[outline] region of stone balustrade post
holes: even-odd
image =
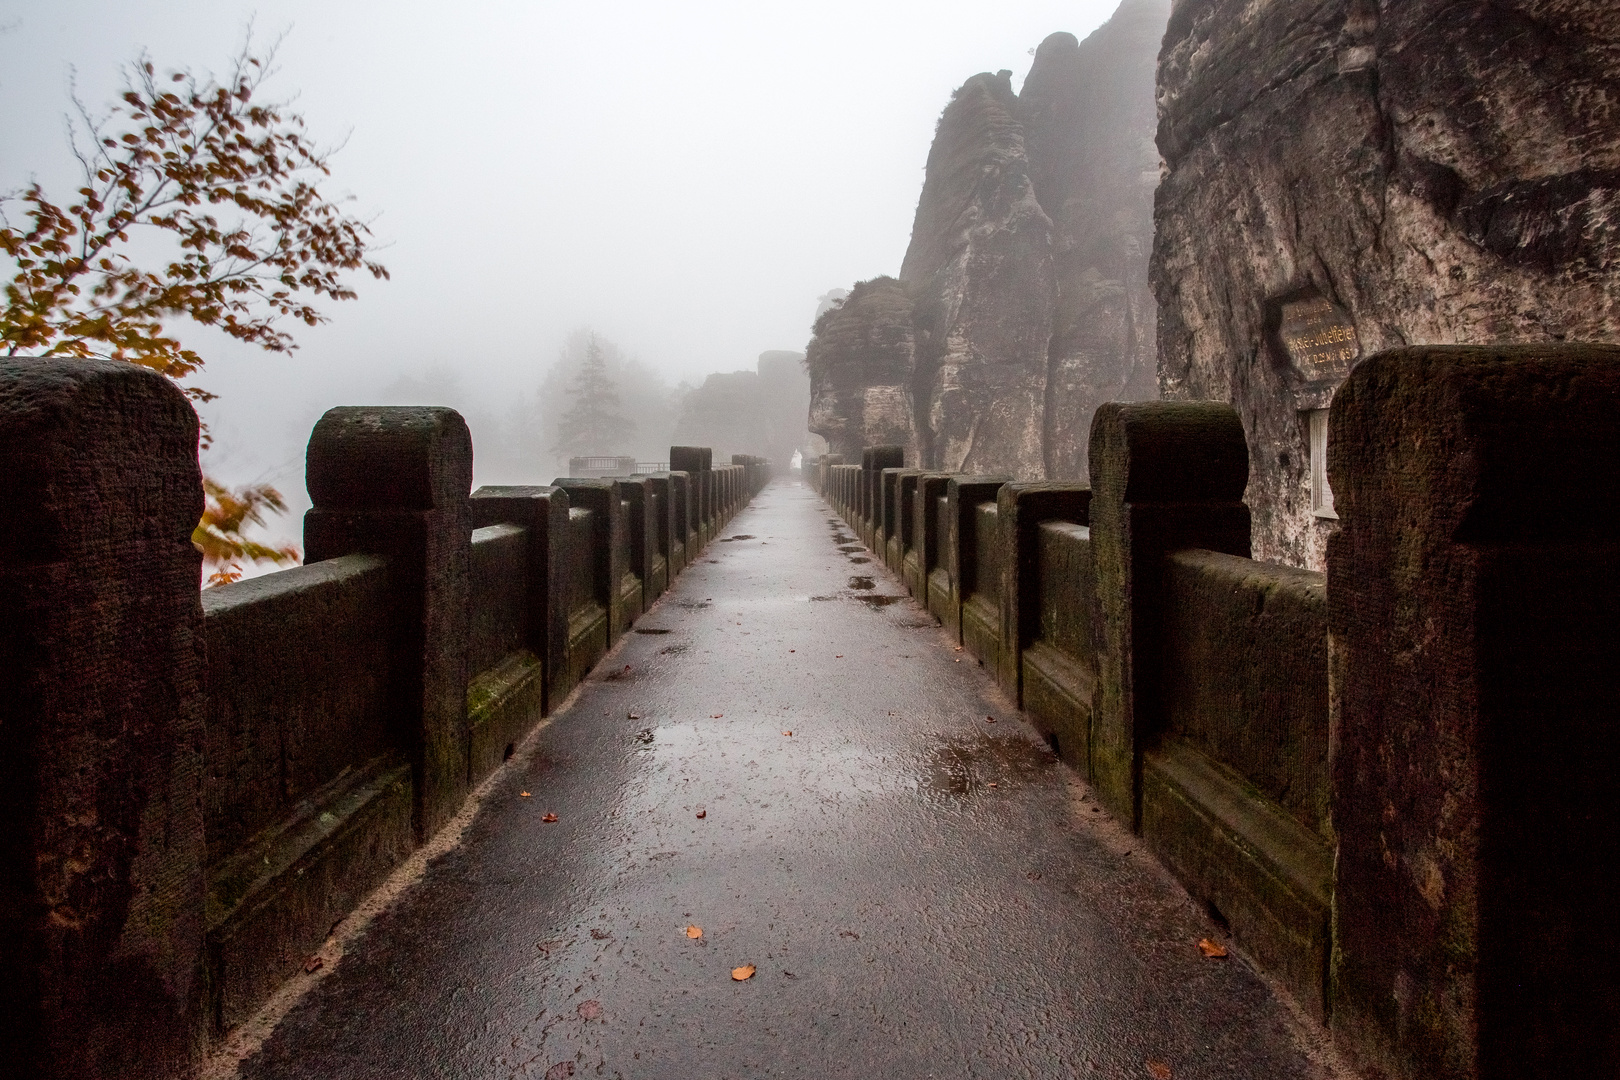
[[[205,860],[202,807],[205,662],[198,553],[189,540],[203,510],[196,413],[168,379],[129,363],[79,359],[0,359],[0,829],[0,1028],[5,1029],[4,1068],[11,1075],[63,1080],[84,1077],[158,1078],[185,1073],[201,1052],[205,1035],[203,959]]]
[[[1424,347],[1391,351],[1362,361],[1335,395],[1330,416],[1328,471],[1341,526],[1327,546],[1332,825],[1336,840],[1330,1023],[1337,1043],[1370,1075],[1439,1079],[1608,1075],[1620,1060],[1620,931],[1612,885],[1620,853],[1620,565],[1620,347],[1546,345],[1496,348]]]
[[[402,748],[412,765],[415,797],[414,823],[419,841],[425,841],[457,812],[469,791],[469,748],[467,708],[467,652],[470,635],[471,438],[463,418],[452,409],[431,407],[342,407],[329,410],[315,426],[307,447],[306,482],[313,506],[304,519],[305,560],[312,563],[360,552],[387,557],[397,616],[393,693]]]
[[[1090,746],[1092,783],[1103,806],[1136,829],[1140,822],[1141,752],[1160,724],[1159,677],[1162,625],[1162,582],[1167,554],[1193,546],[1245,557],[1250,554],[1250,516],[1242,499],[1248,476],[1248,453],[1242,425],[1234,408],[1219,402],[1104,403],[1094,415],[1089,448],[1091,495],[1089,512],[1098,606],[1096,631],[1098,680]]]
[[[551,486],[483,486],[473,493],[470,504],[471,525],[474,529],[499,524],[516,524],[526,529],[527,565],[526,645],[543,663],[542,711],[548,715],[570,689],[555,685],[558,674],[566,670],[568,618],[566,589],[559,587],[569,566],[564,547],[567,542],[570,504],[566,492]]]
[[[628,566],[629,547],[627,521],[616,480],[591,478],[558,478],[552,484],[568,493],[570,507],[590,510],[592,514],[591,552],[589,556],[597,601],[604,607],[608,621],[608,647],[620,639],[628,627],[621,602],[621,593]]]
[[[1091,491],[1085,484],[1056,482],[1016,482],[1003,485],[997,490],[998,522],[1005,554],[1001,564],[1000,597],[1002,629],[1001,661],[995,676],[1000,686],[1019,706],[1023,707],[1021,654],[1025,646],[1037,637],[1040,618],[1039,578],[1034,569],[1037,557],[1038,526],[1045,521],[1062,520],[1088,526]]]

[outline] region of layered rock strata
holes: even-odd
[[[827,440],[829,452],[857,461],[866,445],[904,445],[908,464],[917,465],[919,450],[914,419],[915,338],[912,301],[901,283],[890,277],[880,277],[856,284],[847,297],[818,316],[806,355],[811,378],[809,429]]]
[[[1615,272],[1620,246],[1620,98],[1620,7],[1608,0],[1412,0],[1399,4],[1354,0],[1181,0],[1170,20],[1160,60],[1158,145],[1167,169],[1157,195],[1153,274],[1158,306],[1160,380],[1167,397],[1230,400],[1242,414],[1251,454],[1249,490],[1256,557],[1320,569],[1333,518],[1310,454],[1311,412],[1325,409],[1355,360],[1386,348],[1415,344],[1620,340]]]
[[[811,427],[848,457],[862,446],[891,442],[912,446],[922,467],[1040,479],[1084,479],[1090,418],[1101,401],[1156,397],[1154,313],[1147,277],[1152,188],[1158,176],[1153,93],[1154,58],[1169,9],[1168,0],[1126,0],[1106,24],[1082,42],[1067,33],[1054,34],[1041,44],[1021,93],[1013,94],[1010,72],[976,74],[957,91],[942,115],[931,147],[911,239],[898,282],[882,278],[885,302],[857,305],[853,293],[831,319],[821,319],[809,351],[812,378],[837,393],[813,395]],[[898,344],[872,353],[866,341],[898,341],[895,319],[910,304],[909,374],[902,384],[896,374]]]

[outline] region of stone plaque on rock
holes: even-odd
[[[1288,368],[1297,410],[1314,410],[1328,407],[1335,389],[1342,382],[1361,353],[1359,338],[1352,322],[1342,309],[1314,289],[1274,303],[1274,347]]]

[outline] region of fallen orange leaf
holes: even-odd
[[[782,730],[782,735],[787,737],[791,737],[794,733],[790,730]]]
[[[542,818],[542,823],[554,823],[558,821],[558,818],[556,814],[552,812],[547,812]]]
[[[1170,1066],[1166,1062],[1150,1060],[1145,1063],[1149,1072],[1156,1080],[1170,1080],[1173,1074]]]
[[[1228,954],[1226,947],[1205,937],[1198,942],[1198,947],[1207,958],[1225,958]]]
[[[324,967],[324,959],[318,955],[313,955],[306,959],[304,966],[304,970],[306,974],[312,974]]]
[[[520,792],[520,797],[527,798],[531,797],[531,793],[527,791]]]
[[[754,965],[749,964],[734,968],[731,973],[731,976],[734,981],[744,981],[754,976],[756,969]]]
[[[711,714],[711,718],[722,718],[724,714]]]
[[[686,929],[686,936],[690,939],[698,939],[703,936],[703,932],[701,928],[695,925],[689,925]]]
[[[843,658],[843,654],[837,654],[836,653],[835,658]]]
[[[993,723],[997,722],[995,717],[986,715],[986,722]]]
[[[706,810],[698,810],[696,813],[696,817],[699,819],[704,819],[706,816]]]

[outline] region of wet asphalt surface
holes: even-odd
[[[1221,936],[1134,839],[1096,812],[1085,787],[1011,710],[983,669],[954,646],[807,485],[779,480],[740,513],[603,663],[492,791],[461,846],[441,857],[291,1013],[241,1072],[244,1077],[1012,1077],[1320,1077],[1292,1035],[1288,1014],[1240,958],[1204,959],[1196,942]]]

